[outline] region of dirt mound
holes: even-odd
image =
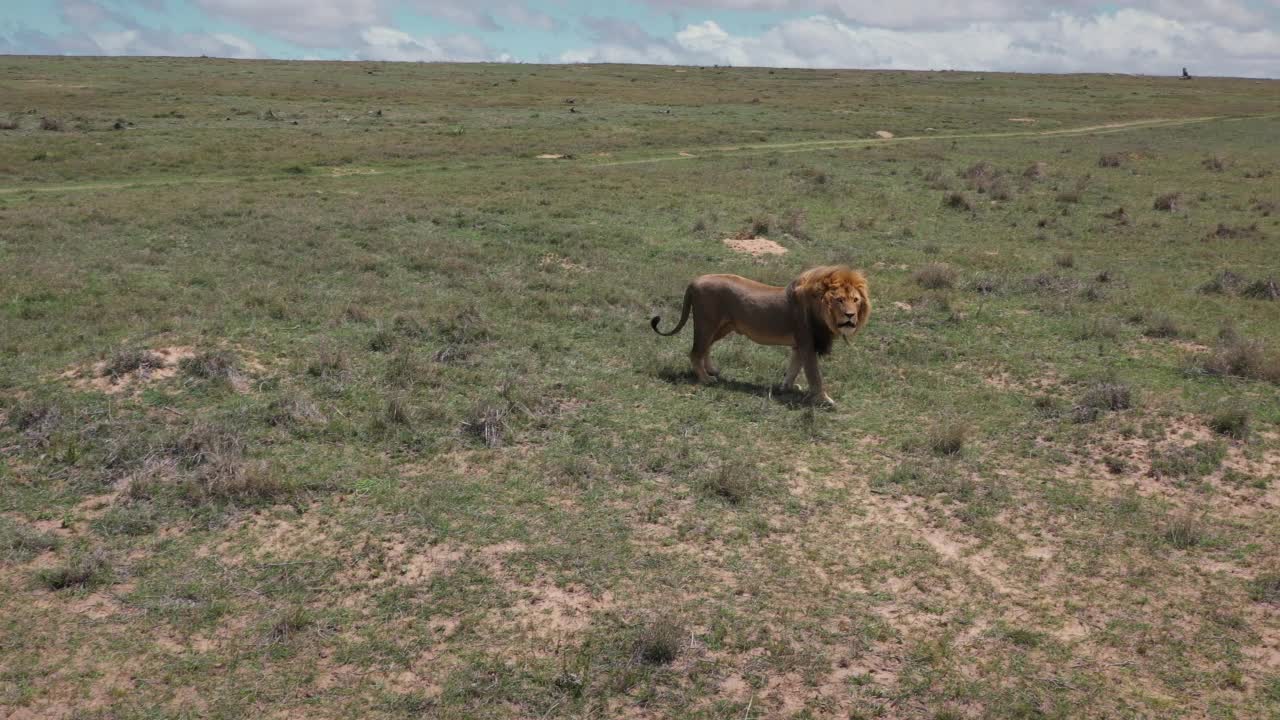
[[[879,130],[874,133],[878,138],[885,139],[890,139],[894,138],[894,134],[892,132],[884,130]]]
[[[723,243],[728,247],[736,252],[752,255],[757,258],[768,255],[782,255],[788,252],[786,248],[775,242],[764,237],[756,236],[743,238],[724,238]]]

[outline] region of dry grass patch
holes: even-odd
[[[59,541],[57,537],[37,530],[23,523],[0,516],[0,562],[25,562],[36,555],[58,547]]]
[[[1250,413],[1247,407],[1237,402],[1229,402],[1218,408],[1209,418],[1206,423],[1215,433],[1229,437],[1236,440],[1244,440],[1248,438],[1250,431]]]
[[[1260,342],[1248,340],[1228,332],[1220,340],[1213,352],[1194,358],[1191,364],[1192,369],[1212,376],[1226,376],[1280,383],[1280,355],[1270,351]]]
[[[1127,385],[1115,382],[1099,382],[1088,387],[1072,410],[1072,419],[1078,423],[1086,423],[1094,421],[1106,413],[1120,411],[1131,408],[1133,404],[1132,391]]]
[[[975,208],[970,200],[963,192],[957,191],[951,191],[944,194],[943,199],[943,205],[949,208],[966,211],[971,211]]]

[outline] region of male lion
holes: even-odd
[[[679,333],[692,312],[694,320],[694,337],[690,360],[699,382],[710,382],[720,371],[710,362],[709,351],[715,342],[734,332],[745,335],[757,343],[767,345],[789,345],[792,349],[790,364],[782,383],[782,390],[791,390],[802,366],[809,385],[809,397],[834,406],[834,401],[825,393],[817,356],[829,354],[835,335],[850,337],[866,324],[870,311],[868,285],[862,274],[842,266],[826,266],[808,269],[785,287],[772,286],[732,274],[703,275],[694,279],[685,292],[681,317],[675,328],[665,333],[658,330],[660,316],[653,317],[650,324],[659,335],[669,336]]]

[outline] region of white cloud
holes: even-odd
[[[360,32],[361,45],[354,54],[357,59],[399,61],[425,62],[444,61],[507,61],[509,57],[497,53],[480,39],[464,33],[433,37],[416,37],[391,27],[375,26]]]
[[[908,69],[963,69],[992,71],[1177,73],[1184,64],[1197,74],[1268,76],[1280,68],[1280,34],[1273,30],[1242,30],[1201,22],[1185,22],[1134,9],[1083,17],[1060,12],[1040,20],[972,23],[955,29],[901,30],[853,26],[829,17],[819,16],[783,22],[756,35],[731,35],[713,20],[688,25],[674,34],[672,41],[657,41],[641,46],[609,43],[563,53],[563,62],[626,62]]]
[[[259,31],[269,33],[304,47],[330,47],[338,45],[362,28],[383,24],[387,18],[384,0],[272,0],[266,3],[259,0],[195,0],[196,5],[212,16],[234,21]]]
[[[941,2],[931,0],[643,0],[651,6],[675,11],[708,10],[744,10],[818,14],[858,25],[902,29],[932,29],[963,26],[981,22],[1001,22],[1044,19],[1061,12],[1084,13],[1102,13],[1115,8],[1117,3],[1100,0],[1056,0],[1051,2],[1018,0],[968,0],[964,2]],[[1173,19],[1197,22],[1211,22],[1241,29],[1257,26],[1263,17],[1242,0],[1130,0],[1122,5],[1129,9],[1148,10]],[[1280,0],[1270,0],[1279,7]]]

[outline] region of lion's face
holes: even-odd
[[[870,301],[867,282],[861,273],[841,266],[825,266],[811,269],[801,274],[795,282],[797,296],[805,298],[813,318],[824,323],[833,335],[850,336],[862,329],[868,320],[870,309]]]
[[[827,324],[833,332],[843,335],[853,335],[859,328],[865,316],[866,297],[861,289],[847,284],[839,284],[828,289],[822,301],[826,311]]]
[[[825,300],[829,316],[829,324],[834,331],[844,335],[851,335],[856,332],[859,326],[862,307],[865,300],[861,292],[854,288],[842,288],[829,292]]]

